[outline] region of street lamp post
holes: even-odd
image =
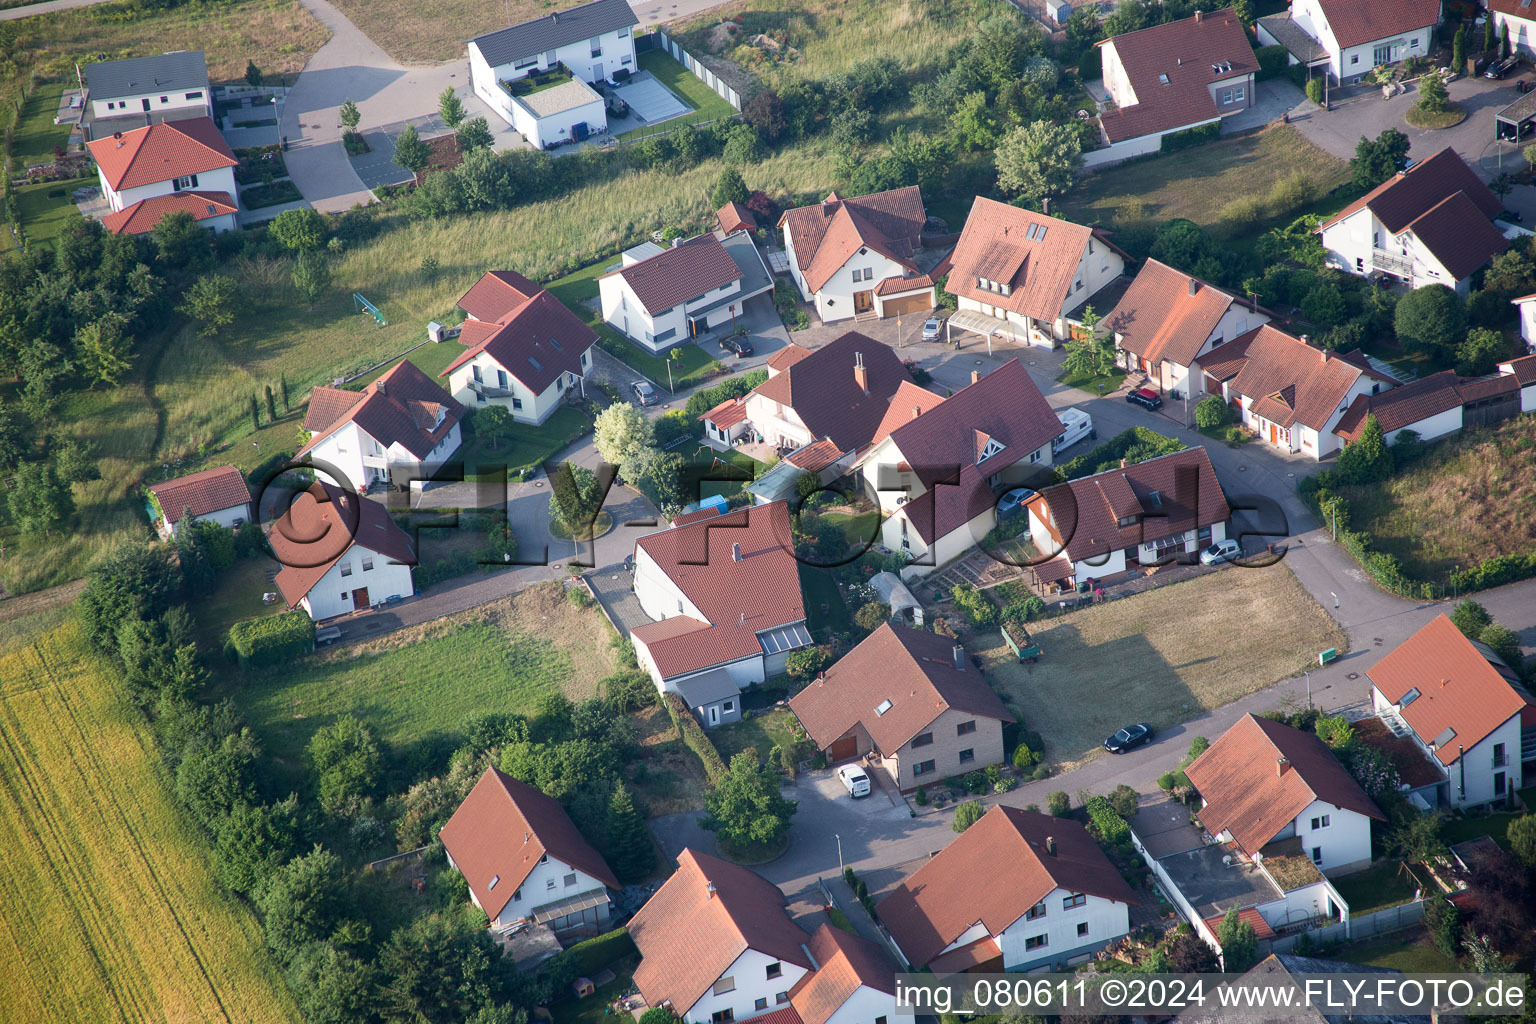
[[[837,842],[839,866],[840,870],[840,875],[845,875],[846,869],[844,866],[840,834],[833,834]]]
[[[1312,707],[1312,702],[1310,686],[1310,672],[1304,670],[1304,674],[1306,682],[1307,705],[1309,709]]]

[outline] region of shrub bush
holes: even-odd
[[[1308,99],[1315,104],[1322,107],[1324,100],[1324,86],[1321,79],[1309,79],[1306,84],[1305,91]]]
[[[577,943],[564,951],[564,955],[570,957],[578,966],[582,975],[589,976],[595,975],[605,967],[626,956],[638,955],[638,951],[626,928],[621,927]]]
[[[1071,804],[1069,795],[1063,791],[1054,791],[1047,797],[1047,813],[1056,817],[1066,817],[1070,815]]]
[[[717,749],[684,701],[676,693],[663,694],[663,702],[674,724],[678,729],[684,743],[699,759],[709,781],[713,784],[726,773],[726,766]]]
[[[1126,820],[1115,809],[1106,797],[1095,795],[1086,802],[1085,808],[1101,839],[1113,845],[1120,845],[1130,840],[1130,829]]]
[[[226,647],[242,668],[255,668],[287,661],[313,651],[316,631],[314,621],[303,610],[295,610],[277,615],[235,623],[228,633]]]
[[[991,625],[996,621],[997,609],[985,595],[975,587],[967,584],[956,584],[951,593],[957,607],[965,616],[972,627],[977,628]]]
[[[1163,135],[1161,139],[1161,153],[1167,154],[1215,140],[1220,134],[1220,123],[1217,122]]]
[[[1198,403],[1195,410],[1196,425],[1200,428],[1206,430],[1218,428],[1231,422],[1234,416],[1232,408],[1217,395],[1210,395]]]
[[[957,833],[962,833],[979,820],[983,813],[982,805],[976,801],[967,801],[957,805],[952,822],[952,830]]]
[[[1256,80],[1261,81],[1281,75],[1285,70],[1289,61],[1289,52],[1285,46],[1281,45],[1261,46],[1254,51],[1259,67]]]
[[[1015,768],[1022,771],[1033,767],[1040,760],[1040,756],[1026,744],[1021,742],[1015,749],[1012,759],[1012,763]]]

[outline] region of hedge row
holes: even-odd
[[[1112,807],[1107,798],[1101,795],[1090,797],[1084,808],[1097,829],[1103,841],[1112,845],[1122,845],[1130,840],[1130,830],[1127,820]]]
[[[583,976],[592,976],[623,957],[638,954],[638,950],[625,927],[620,927],[605,933],[579,942],[565,950],[563,955],[573,959]]]
[[[1349,529],[1350,509],[1347,500],[1337,493],[1322,486],[1313,478],[1304,478],[1298,485],[1299,494],[1312,512],[1325,527],[1336,528],[1338,543],[1366,572],[1377,585],[1390,592],[1413,600],[1433,600],[1443,595],[1444,589],[1432,583],[1413,579],[1406,574],[1396,556],[1371,549],[1369,535]],[[1520,575],[1474,585],[1468,581],[1481,577],[1483,567],[1499,559],[1489,561],[1454,574],[1462,590],[1480,589],[1536,574],[1536,558],[1530,570]],[[1491,580],[1500,576],[1502,572],[1491,571],[1488,575]],[[1518,561],[1523,556],[1512,556]]]
[[[259,667],[279,663],[313,651],[316,631],[314,622],[307,613],[300,609],[277,615],[238,622],[229,630],[225,646],[243,668]]]
[[[1160,144],[1160,153],[1165,154],[1172,153],[1217,139],[1220,134],[1221,126],[1220,122],[1213,123],[1163,135]]]
[[[699,758],[709,782],[713,784],[725,774],[726,766],[718,751],[703,728],[678,694],[666,692],[663,696],[664,704],[685,745]]]

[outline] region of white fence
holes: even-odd
[[[742,108],[742,102],[739,94],[692,55],[683,49],[664,32],[658,29],[653,33],[667,52],[686,67],[693,74],[729,103],[739,112]]]
[[[1317,946],[1350,940],[1359,940],[1407,928],[1419,923],[1424,917],[1424,905],[1421,900],[1388,908],[1365,915],[1352,915],[1347,922],[1338,922],[1305,933]],[[1300,933],[1279,938],[1267,943],[1268,950],[1262,949],[1266,944],[1261,943],[1261,952],[1286,953],[1291,951],[1300,937]]]

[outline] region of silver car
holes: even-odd
[[[641,406],[647,406],[657,404],[659,400],[659,396],[655,388],[649,383],[645,381],[636,381],[631,384],[631,390],[637,404]]]
[[[926,342],[935,341],[939,339],[942,329],[943,322],[937,318],[931,318],[924,322],[921,334],[921,339]]]

